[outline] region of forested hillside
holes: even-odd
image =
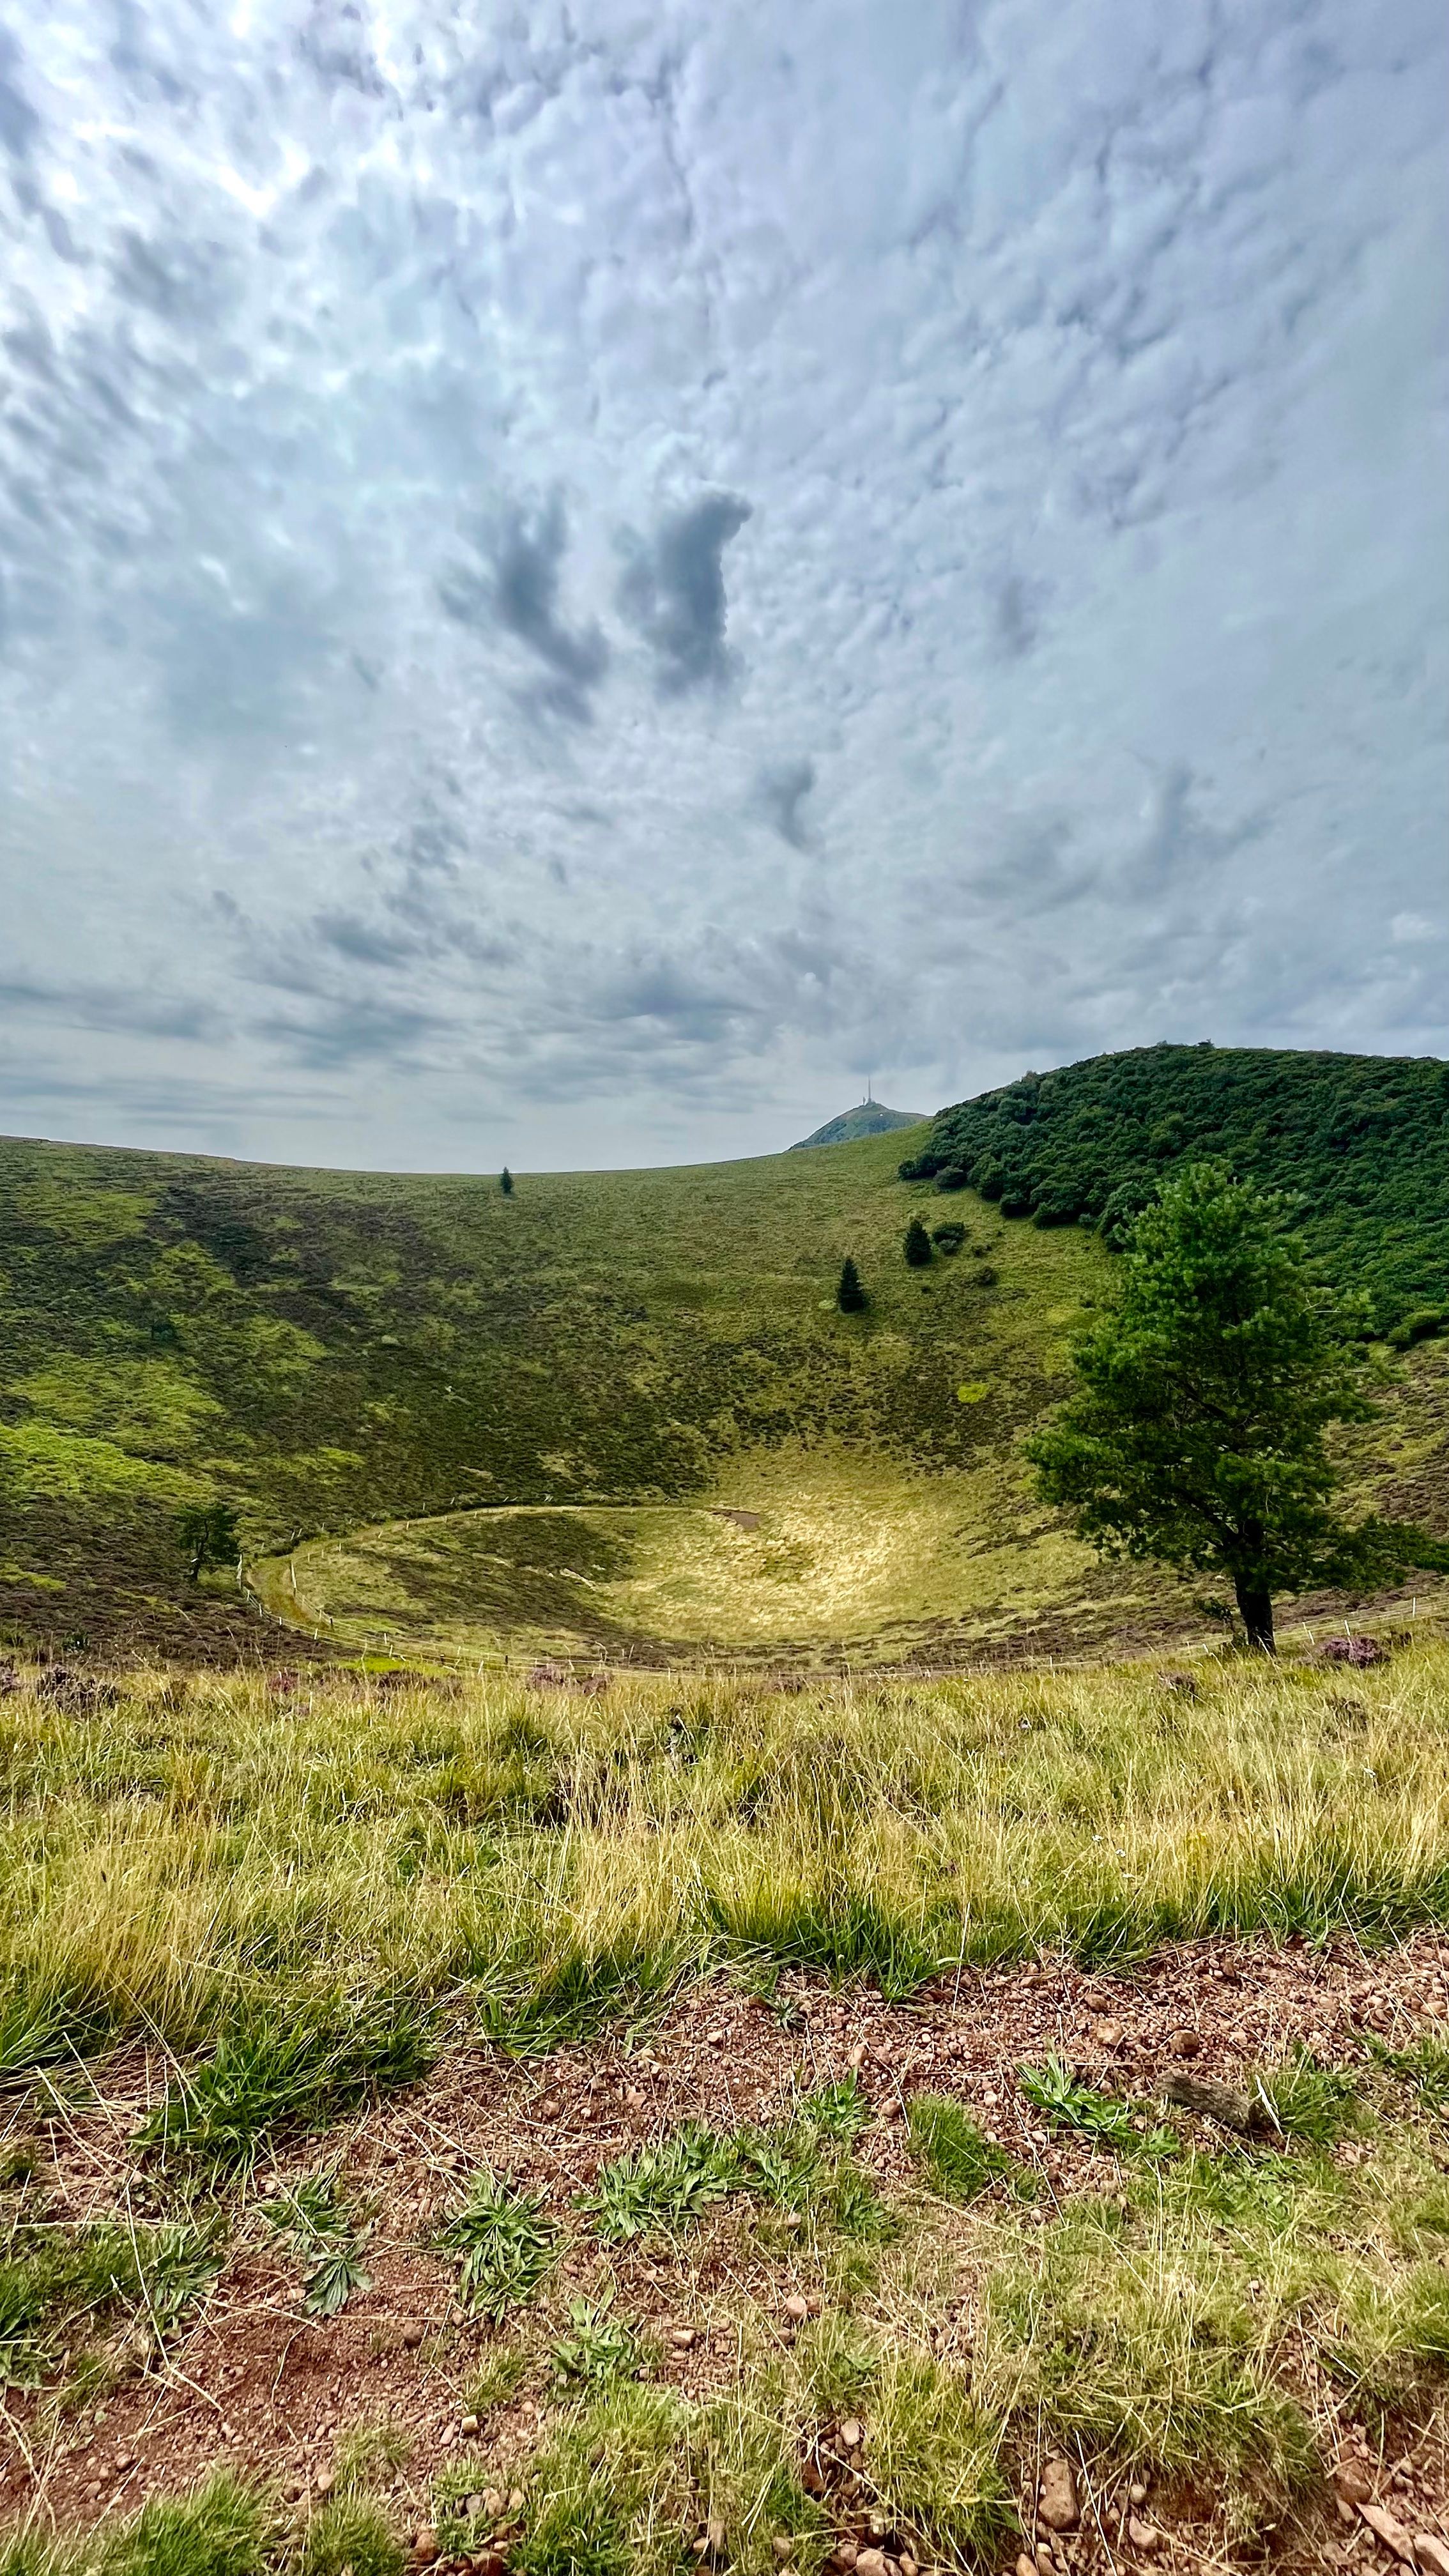
[[[1327,1272],[1371,1291],[1376,1325],[1405,1341],[1420,1337],[1449,1306],[1449,1066],[1437,1060],[1216,1047],[1163,1045],[1092,1058],[1048,1074],[1029,1073],[1004,1088],[939,1112],[923,1150],[900,1168],[905,1179],[934,1179],[939,1190],[970,1184],[1009,1217],[1029,1217],[1039,1226],[1091,1223],[1114,1245],[1172,1164],[1203,1155],[1222,1156],[1240,1174],[1294,1194],[1296,1217]]]

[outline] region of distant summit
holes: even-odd
[[[832,1145],[886,1133],[921,1123],[928,1113],[905,1112],[893,1109],[873,1100],[867,1100],[830,1120],[804,1139],[797,1142],[790,1150]]]

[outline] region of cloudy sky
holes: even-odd
[[[1430,0],[532,0],[0,0],[0,1125],[11,1131],[342,1163],[458,1167],[659,1161],[774,1149],[863,1091],[926,1109],[1032,1066],[1161,1037],[1449,1053],[1445,8]]]

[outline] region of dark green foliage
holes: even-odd
[[[1369,1288],[1379,1329],[1442,1299],[1449,1252],[1449,1067],[1431,1059],[1165,1045],[1094,1058],[1046,1075],[1033,1073],[1004,1088],[939,1113],[922,1153],[901,1168],[914,1181],[963,1169],[976,1189],[1011,1214],[1030,1214],[1046,1225],[1088,1216],[1115,1246],[1173,1165],[1221,1156],[1243,1177],[1302,1196],[1302,1225],[1313,1256],[1338,1278]]]
[[[949,1257],[959,1253],[966,1239],[966,1227],[959,1222],[949,1221],[931,1228],[931,1241],[940,1252]]]
[[[905,1231],[903,1247],[905,1261],[909,1267],[922,1267],[928,1265],[933,1256],[931,1238],[919,1216],[913,1215]]]
[[[503,1195],[512,1196],[514,1189],[514,1182],[509,1168],[505,1165],[500,1173],[499,1186]]]
[[[483,2315],[500,2319],[510,2307],[527,2302],[556,2261],[555,2230],[544,2216],[542,2196],[515,2190],[509,2183],[483,2170],[477,2176],[463,2209],[441,2230],[439,2242],[460,2255],[459,2296],[464,2305]]]
[[[1425,1340],[1436,1338],[1449,1326],[1449,1306],[1431,1305],[1413,1309],[1387,1334],[1388,1342],[1396,1349],[1407,1349]]]
[[[198,1581],[204,1566],[236,1566],[241,1554],[241,1540],[237,1512],[225,1502],[215,1501],[183,1510],[177,1517],[177,1535],[192,1581]]]
[[[295,1996],[279,1990],[248,2002],[219,2038],[211,2058],[175,2082],[137,2130],[137,2145],[184,2158],[217,2174],[249,2171],[265,2141],[279,2133],[319,2129],[375,2092],[412,2081],[431,2060],[432,2013],[412,1993],[356,1998],[335,1994]]]
[[[968,1184],[966,1171],[958,1164],[947,1164],[935,1173],[935,1186],[939,1192],[950,1192],[964,1187]]]
[[[1284,1230],[1282,1200],[1231,1179],[1220,1165],[1198,1164],[1167,1183],[1134,1228],[1115,1304],[1073,1348],[1077,1391],[1054,1421],[1025,1444],[1045,1497],[1072,1510],[1077,1530],[1107,1555],[1157,1559],[1181,1573],[1216,1571],[1232,1579],[1249,1643],[1272,1649],[1274,1592],[1359,1579],[1394,1561],[1391,1538],[1378,1524],[1351,1531],[1333,1508],[1336,1474],[1324,1437],[1337,1421],[1368,1418],[1352,1308],[1311,1287],[1298,1240]]]
[[[908,2114],[909,2138],[932,2188],[944,2199],[963,2204],[977,2198],[997,2180],[1008,2180],[1022,2197],[1031,2187],[1031,2179],[1000,2146],[984,2134],[962,2105],[948,2097],[922,2093],[911,2098]]]
[[[1067,2066],[1053,2054],[1042,2070],[1024,2069],[1019,2080],[1024,2097],[1053,2126],[1075,2132],[1120,2154],[1156,2161],[1177,2155],[1180,2141],[1170,2127],[1151,2124],[1127,2102],[1103,2094],[1077,2080]]]
[[[869,1302],[854,1259],[847,1255],[841,1269],[836,1301],[840,1311],[846,1313],[863,1311]]]
[[[338,2199],[332,2179],[323,2177],[308,2179],[264,2208],[264,2216],[286,2239],[307,2267],[302,2305],[310,2316],[329,2316],[340,2311],[354,2293],[371,2286],[348,2210]]]
[[[638,2375],[644,2357],[639,2340],[626,2320],[613,2314],[614,2290],[609,2286],[598,2299],[576,2298],[569,2305],[570,2332],[550,2349],[559,2388],[572,2392],[582,2387],[604,2387],[614,2381]]]

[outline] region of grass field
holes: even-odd
[[[1343,1673],[1316,1656],[906,1682],[625,1674],[597,1695],[490,1675],[25,1672],[0,1700],[0,2055],[13,2105],[1,2157],[0,2343],[15,2450],[0,2489],[29,2531],[7,2571],[92,2564],[138,2576],[330,2576],[429,2563],[542,2576],[716,2565],[846,2567],[848,2547],[938,2569],[1009,2568],[1025,2534],[1064,2564],[1323,2565],[1340,2529],[1325,2476],[1346,2460],[1434,2528],[1449,2247],[1449,1647],[1422,1636],[1377,1668]],[[1163,2104],[1181,2022],[1199,2025],[1197,2065],[1263,2109],[1242,2135]],[[1065,2459],[1082,2508],[1068,2537],[1036,2518],[1038,2473]]]
[[[13,1643],[228,1655],[261,1647],[258,1619],[224,1569],[189,1584],[175,1524],[182,1506],[219,1497],[235,1503],[259,1598],[305,1633],[348,1646],[389,1635],[411,1654],[636,1661],[953,1664],[991,1654],[1076,1651],[1200,1626],[1183,1594],[1145,1572],[1098,1567],[1032,1500],[1018,1438],[1060,1391],[1067,1336],[1108,1277],[1108,1257],[1090,1233],[1009,1223],[966,1191],[944,1198],[898,1181],[899,1136],[825,1149],[697,1170],[522,1178],[510,1199],[489,1179],[331,1174],[16,1143],[0,1146],[0,1627]],[[1414,1351],[1359,1467],[1364,1483],[1439,1526],[1449,1477],[1449,1343]],[[916,1273],[900,1257],[905,1220],[964,1224],[963,1249]],[[872,1295],[866,1314],[842,1317],[832,1295],[846,1251],[857,1258]]]

